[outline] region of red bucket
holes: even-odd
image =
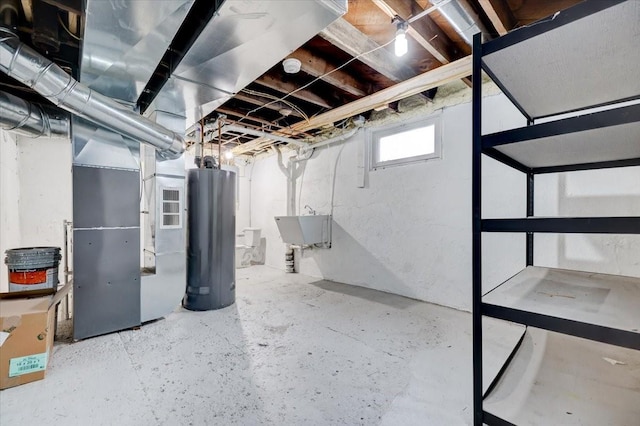
[[[9,292],[17,291],[34,290],[53,288],[55,290],[59,282],[58,277],[58,268],[60,257],[61,259],[59,247],[37,247],[33,248],[26,248],[7,250],[5,261],[9,270]]]

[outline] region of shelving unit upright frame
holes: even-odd
[[[509,425],[513,424],[483,409],[484,396],[489,395],[520,347],[521,339],[500,372],[485,392],[483,386],[483,354],[482,317],[488,316],[518,323],[537,328],[630,349],[640,350],[640,335],[637,329],[613,326],[601,322],[589,323],[582,319],[576,319],[484,302],[482,287],[482,233],[487,232],[526,233],[525,272],[530,266],[534,272],[534,233],[559,233],[640,234],[640,217],[565,217],[543,218],[535,217],[534,200],[535,176],[540,174],[635,166],[640,164],[640,104],[623,104],[628,101],[640,99],[640,83],[631,88],[629,95],[608,99],[604,96],[594,102],[583,105],[571,105],[571,98],[564,102],[570,107],[534,114],[528,106],[504,84],[485,60],[486,56],[561,28],[590,17],[627,2],[623,0],[607,1],[587,0],[542,22],[513,32],[483,45],[480,33],[474,36],[472,70],[473,79],[472,124],[472,264],[473,382],[474,424]],[[526,174],[526,219],[482,219],[482,160],[483,154]],[[486,135],[482,135],[482,83],[482,71],[485,71],[527,120],[527,126]],[[522,154],[511,148],[519,143],[552,144],[558,141],[569,146],[556,162],[547,155],[536,159],[531,148],[525,148]],[[590,156],[588,148],[596,148],[602,131],[622,137],[629,133],[638,136],[636,147],[633,140],[625,140],[612,147],[612,153],[600,152]],[[552,269],[548,273],[567,274],[573,279],[584,279],[584,273]],[[640,279],[629,278],[632,291],[640,290]],[[587,135],[586,142],[576,141],[574,134]],[[600,275],[596,277],[613,282],[618,278]],[[586,147],[583,151],[571,153],[581,147],[582,142]],[[640,53],[628,60],[640,60]],[[568,113],[581,114],[564,118]],[[539,124],[536,120],[552,119]]]

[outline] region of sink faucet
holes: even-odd
[[[307,209],[308,209],[310,215],[316,215],[316,211],[312,209],[309,205],[305,205],[304,208]]]

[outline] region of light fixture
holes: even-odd
[[[394,46],[395,54],[396,56],[400,57],[406,54],[408,50],[408,42],[406,36],[406,32],[409,24],[398,16],[395,16],[392,21],[396,23],[396,33]]]
[[[289,74],[294,74],[298,73],[301,69],[301,61],[295,58],[286,58],[282,63],[284,71]]]
[[[232,160],[234,156],[233,152],[231,150],[227,150],[224,155],[225,159],[230,160]]]
[[[287,117],[293,113],[293,109],[287,107],[283,107],[278,110],[278,111],[283,117]]]

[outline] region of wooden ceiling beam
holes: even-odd
[[[336,106],[330,104],[320,96],[308,90],[303,89],[293,93],[299,87],[295,84],[290,82],[285,82],[271,75],[265,74],[257,79],[255,83],[279,92],[283,94],[287,94],[292,93],[290,97],[302,100],[320,107],[330,109]]]
[[[369,89],[357,79],[346,72],[342,70],[337,70],[333,65],[329,64],[326,60],[315,55],[310,51],[303,48],[299,48],[288,56],[300,60],[302,64],[301,67],[302,71],[314,77],[319,77],[324,81],[339,89],[356,96],[361,97],[365,96],[369,93]]]
[[[442,85],[471,75],[471,55],[429,71],[363,98],[314,117],[309,120],[294,124],[291,129],[295,131],[306,131],[332,123],[408,97]]]
[[[406,33],[425,49],[441,63],[446,64],[455,59],[456,53],[456,48],[454,44],[439,26],[428,16],[425,16],[410,24]],[[372,0],[384,13],[391,18],[398,16],[405,20],[422,11],[419,5],[412,0]]]
[[[471,75],[471,55],[455,61],[424,73],[373,94],[327,112],[311,118],[307,121],[302,121],[293,125],[288,129],[289,135],[304,132],[336,122],[370,110],[405,98]],[[258,146],[263,149],[268,138],[260,138],[234,148],[234,153],[238,155],[255,150]],[[280,134],[278,131],[273,134]]]
[[[84,16],[84,9],[82,0],[41,0],[44,2],[54,6],[60,9],[80,16]]]
[[[343,51],[354,57],[361,56],[357,59],[394,82],[402,81],[417,75],[412,69],[405,65],[399,64],[395,57],[386,49],[380,48],[380,45],[356,28],[343,18],[339,18],[322,31],[318,35]]]
[[[244,114],[238,111],[222,107],[216,108],[216,112],[227,115],[228,116],[232,116],[241,118],[245,118],[245,120],[256,122],[268,126],[272,126],[278,128],[282,127],[273,122],[257,117],[252,116],[244,117]],[[230,120],[235,121],[236,120]]]
[[[270,121],[254,116],[246,116],[242,113],[235,110],[219,107],[215,111],[228,116],[238,117],[239,121],[231,120],[234,124],[243,125],[239,120],[243,120],[243,122],[250,121],[263,124],[265,126],[257,126],[253,125],[249,127],[258,128],[266,132],[273,132],[277,131],[281,136],[286,136],[307,135],[303,132],[292,133],[288,127],[283,126],[275,121]]]
[[[274,102],[270,99],[248,94],[243,92],[237,92],[233,98],[241,101],[265,108],[275,111],[279,112],[283,109],[287,109],[291,111],[290,115],[300,118],[303,118],[302,115],[295,110],[287,105],[280,102]]]
[[[482,8],[500,36],[507,34],[510,30],[514,28],[516,20],[505,0],[479,0],[479,3]]]

